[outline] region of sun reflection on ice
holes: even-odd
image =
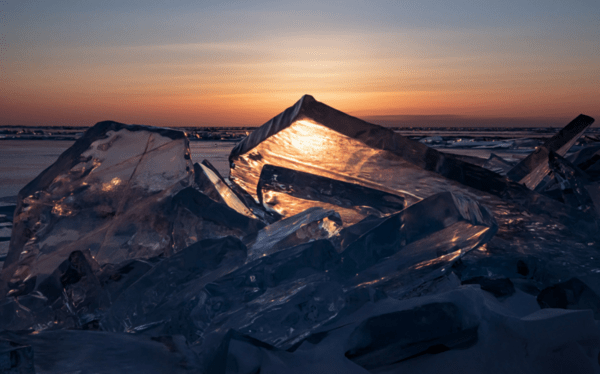
[[[121,185],[122,181],[120,178],[116,177],[112,179],[107,183],[103,183],[102,186],[102,191],[106,192],[113,191],[117,186]]]

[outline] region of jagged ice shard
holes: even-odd
[[[512,180],[516,181],[525,185],[532,190],[537,186],[550,171],[547,162],[550,153],[553,152],[563,157],[584,132],[588,128],[593,124],[594,119],[588,116],[581,114],[555,135],[507,172],[507,176]]]
[[[246,205],[242,202],[208,161],[204,160],[202,164],[194,164],[195,180],[198,185],[201,180],[206,185],[205,190],[210,193],[210,197],[215,201],[224,203],[239,213],[254,219],[258,219],[257,218]]]

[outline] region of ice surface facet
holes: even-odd
[[[108,122],[100,122],[90,129],[52,165],[20,191],[10,248],[1,276],[3,294],[13,287],[8,284],[15,284],[27,279],[36,279],[39,283],[75,250],[88,249],[98,263],[119,262],[133,258],[146,258],[158,255],[171,245],[169,225],[165,216],[165,204],[170,197],[192,182],[193,169],[189,154],[188,141],[183,132],[165,129]]]
[[[370,215],[381,217],[402,210],[405,206],[403,197],[385,192],[312,174],[302,172],[272,165],[265,165],[262,169],[257,188],[258,198],[261,204],[285,217],[297,214],[309,208],[319,206],[325,209],[333,209],[339,213],[345,226],[351,225]]]
[[[217,189],[215,185],[204,171],[204,168],[200,164],[196,163],[194,165],[194,186],[201,192],[216,202],[226,204],[225,201]]]

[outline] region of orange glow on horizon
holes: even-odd
[[[295,103],[304,93],[313,95],[317,100],[356,117],[400,115],[453,115],[489,118],[516,117],[532,118],[537,117],[564,119],[573,118],[581,112],[598,119],[600,112],[594,100],[595,96],[591,89],[586,96],[590,99],[586,102],[578,98],[583,96],[581,88],[556,87],[543,92],[539,90],[517,91],[484,90],[471,92],[459,91],[375,92],[356,93],[350,91],[330,92],[276,93],[262,92],[221,95],[172,95],[86,94],[79,92],[65,92],[52,94],[34,93],[30,95],[13,94],[11,99],[2,103],[3,118],[0,125],[90,125],[103,120],[113,120],[121,122],[161,126],[259,126]]]
[[[383,116],[457,116],[474,119],[514,118],[531,119],[555,119],[557,125],[582,113],[599,119],[600,111],[597,100],[599,73],[597,13],[586,4],[559,2],[547,8],[516,1],[510,5],[488,2],[474,4],[436,5],[413,1],[373,3],[353,0],[351,5],[312,3],[230,2],[216,5],[192,2],[176,5],[152,1],[146,8],[130,3],[34,3],[8,2],[4,45],[0,50],[0,125],[90,125],[103,120],[163,126],[259,126],[293,104],[305,94],[346,113],[363,118]]]

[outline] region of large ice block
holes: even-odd
[[[345,227],[354,224],[370,215],[381,217],[402,210],[405,206],[403,197],[359,185],[336,180],[325,177],[272,165],[265,165],[262,169],[257,188],[258,197],[261,204],[285,217],[297,214],[309,208],[317,206],[326,209],[332,209],[339,213]]]
[[[147,258],[161,254],[172,244],[168,214],[169,198],[190,184],[193,174],[187,138],[183,132],[166,129],[106,121],[98,123],[87,131],[49,167],[20,191],[10,248],[0,279],[0,296],[4,296],[9,289],[25,280],[32,280],[34,285],[47,276],[75,250],[88,250],[99,264],[122,261],[133,258]]]
[[[430,197],[390,217],[374,218],[376,225],[360,225],[365,231],[349,240],[341,233],[342,239],[318,240],[262,256],[220,279],[205,286],[205,295],[191,313],[196,325],[207,325],[205,333],[231,328],[278,347],[290,347],[316,328],[335,317],[348,305],[348,295],[369,287],[397,293],[408,291],[447,268],[464,253],[488,241],[494,234],[497,228],[495,221],[488,211],[472,201],[447,192]],[[336,248],[330,241],[346,244]]]
[[[561,156],[565,156],[568,151],[584,132],[588,128],[593,124],[594,119],[585,115],[581,114],[572,121],[551,138],[511,169],[507,174],[508,178],[523,184],[533,190],[543,179],[549,172],[547,161],[550,153],[553,152]]]
[[[501,230],[512,230],[509,223],[520,219],[524,213],[536,215],[535,221],[543,221],[540,215],[547,216],[549,222],[555,221],[575,232],[583,232],[583,236],[597,231],[597,223],[580,211],[538,194],[489,170],[460,160],[452,155],[439,152],[423,144],[404,137],[387,128],[371,124],[336,110],[305,94],[297,103],[269,121],[236,145],[230,155],[231,168],[230,180],[245,190],[258,201],[257,188],[263,166],[269,164],[359,185],[401,196],[408,206],[429,196],[446,191],[456,192],[479,202],[492,210],[499,221]]]

